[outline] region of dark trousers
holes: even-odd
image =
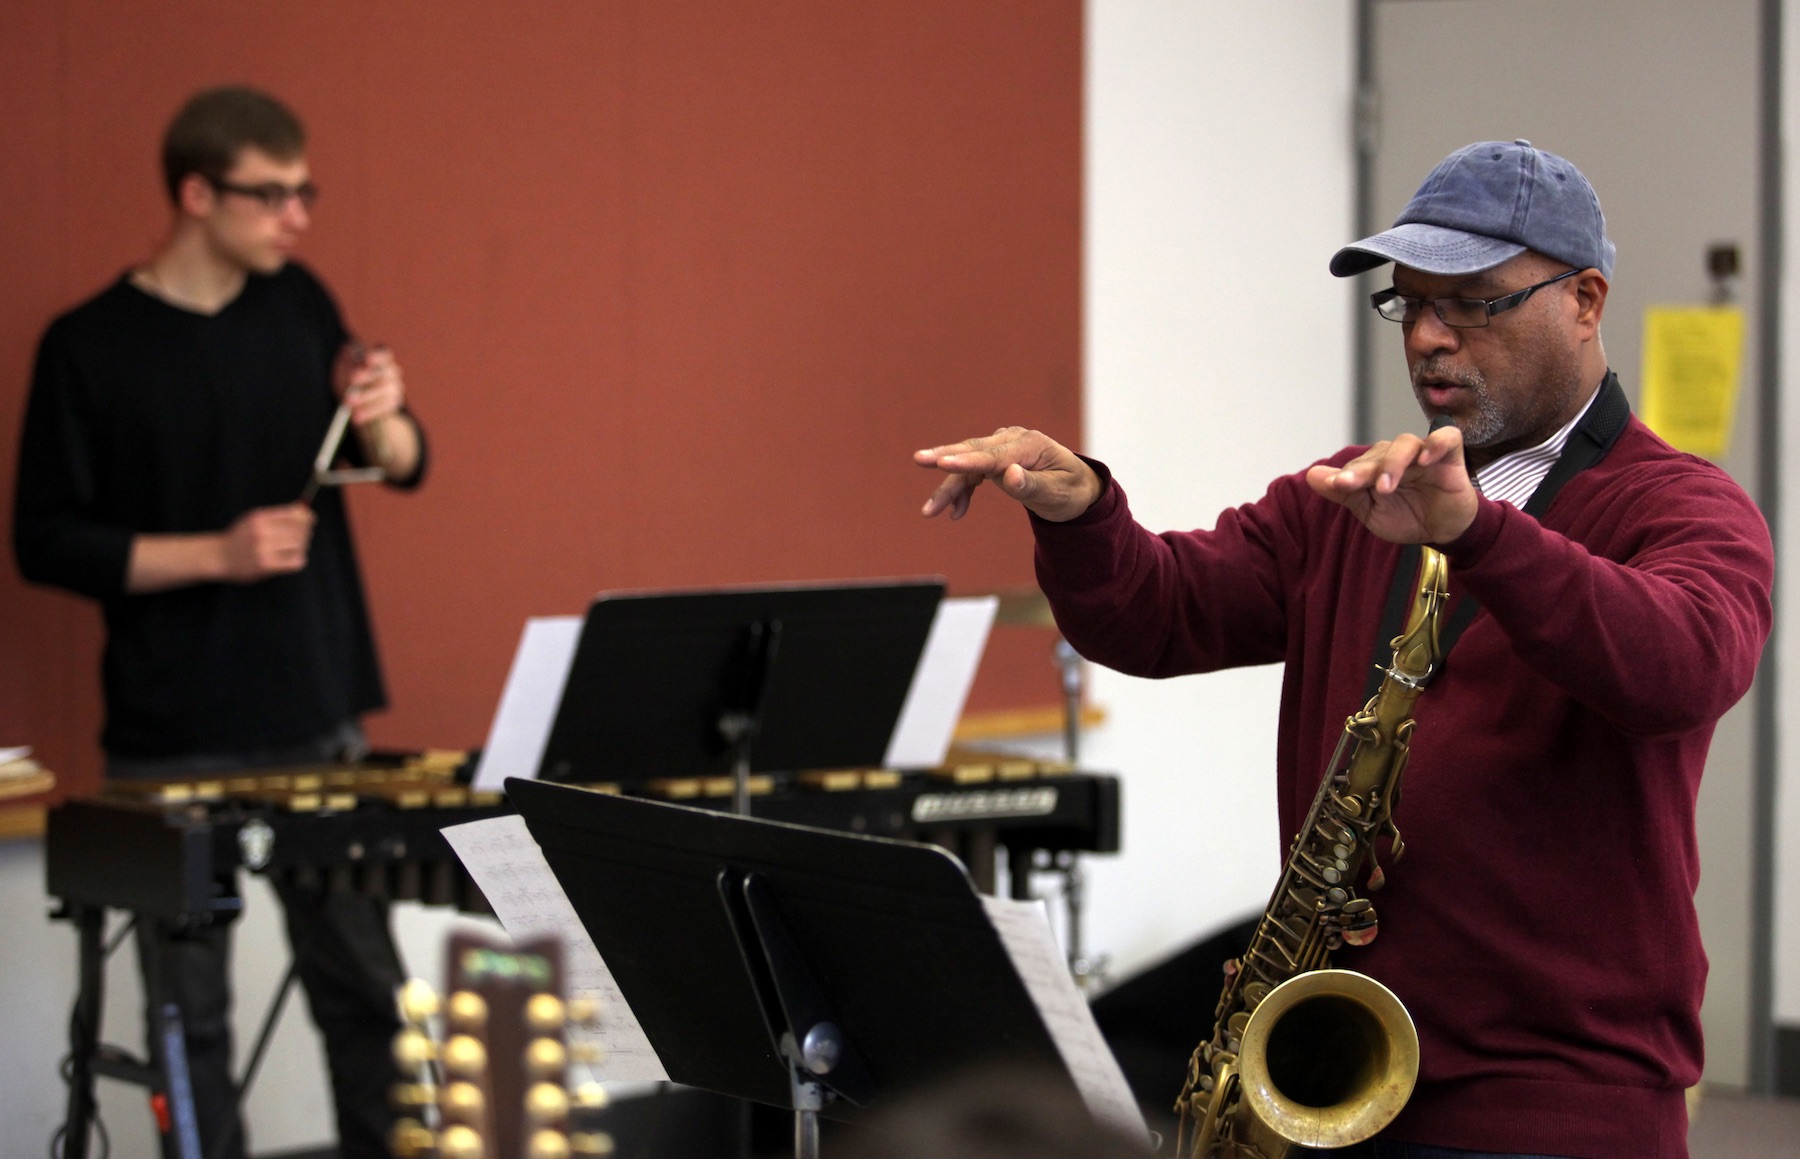
[[[187,927],[141,915],[136,931],[136,942],[144,989],[148,1056],[169,1072],[173,1063],[165,1033],[170,1024],[164,1010],[172,1005],[180,1027],[180,1041],[201,1151],[209,1159],[244,1159],[245,1145],[236,1107],[237,1091],[231,1076],[230,975],[231,927],[226,923]],[[169,1121],[161,1136],[164,1159],[178,1159],[183,1128],[176,1105],[164,1109]],[[229,1144],[220,1140],[227,1132],[234,1137]]]
[[[390,1048],[399,1026],[394,997],[405,976],[391,937],[386,903],[360,895],[279,883],[293,960],[314,1021],[324,1040],[340,1150],[344,1159],[388,1159],[388,1138],[394,1118],[388,1095],[397,1075]],[[203,1154],[209,1159],[244,1159],[245,1138],[232,1071],[230,926],[216,925],[183,928],[145,918],[136,935],[144,980],[151,1055],[166,1062],[158,1036],[165,1021],[160,1014],[163,1002],[179,1011],[189,1081]],[[174,1129],[163,1136],[165,1159],[180,1155]],[[221,1150],[220,1136],[229,1133],[234,1139]]]
[[[394,1118],[388,1095],[397,1075],[390,1048],[399,1027],[395,995],[405,976],[391,933],[387,903],[361,895],[279,880],[273,883],[285,909],[289,943],[298,977],[324,1041],[342,1159],[389,1159],[388,1138]],[[225,924],[183,927],[144,918],[138,929],[139,963],[144,977],[151,1056],[163,1059],[157,1033],[162,1002],[175,1005],[184,1031],[189,1079],[205,1159],[243,1159],[246,1143],[232,1072],[230,926]],[[112,778],[163,778],[250,768],[305,764],[365,754],[360,729],[349,723],[318,741],[288,749],[147,761],[109,759],[107,773]],[[180,1155],[174,1130],[163,1133],[164,1159]]]

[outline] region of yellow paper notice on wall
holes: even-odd
[[[1723,458],[1733,421],[1742,357],[1744,318],[1740,308],[1726,307],[1651,307],[1646,310],[1644,330],[1642,415],[1644,422],[1677,449],[1714,459]]]

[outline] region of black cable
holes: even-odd
[[[110,1159],[110,1137],[101,1119],[96,1115],[91,1121],[92,1127],[98,1131],[101,1147],[99,1159]],[[50,1151],[51,1159],[61,1159],[63,1145],[67,1131],[66,1123],[58,1126],[50,1141]]]
[[[92,1129],[99,1133],[100,1151],[96,1159],[110,1159],[110,1136],[104,1125],[96,1099],[93,1106],[89,1121]],[[50,1159],[62,1159],[68,1130],[67,1122],[57,1125],[49,1142]],[[70,1054],[63,1057],[58,1064],[59,1076],[66,1086],[73,1082],[74,1056]]]

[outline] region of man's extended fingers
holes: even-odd
[[[1406,434],[1387,442],[1374,444],[1361,455],[1345,464],[1334,473],[1328,468],[1314,468],[1308,472],[1309,479],[1315,478],[1314,472],[1324,472],[1323,479],[1332,490],[1342,493],[1360,490],[1371,490],[1380,495],[1391,494],[1399,487],[1407,471],[1415,466],[1423,467],[1436,460],[1443,452],[1442,448],[1430,447],[1417,436]]]
[[[948,475],[928,498],[922,510],[923,516],[932,517],[947,509],[951,511],[952,520],[959,519],[966,513],[972,493],[982,480],[981,476]]]
[[[923,512],[927,517],[949,509],[957,519],[966,510],[973,488],[985,478],[1040,517],[1059,522],[1077,517],[1092,504],[1102,490],[1098,476],[1079,457],[1042,433],[1021,427],[1002,427],[991,436],[920,450],[913,455],[917,464],[940,471],[949,476],[926,503]]]
[[[995,474],[1014,462],[1021,461],[1036,451],[1028,437],[1036,433],[1017,426],[998,428],[992,435],[972,438],[956,443],[923,449],[914,453],[914,462],[921,466],[969,473]]]

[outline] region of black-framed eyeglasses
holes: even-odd
[[[290,200],[296,200],[309,211],[317,200],[319,193],[318,187],[310,181],[294,186],[273,182],[245,185],[210,177],[206,180],[218,192],[235,194],[254,199],[265,209],[271,212],[278,212],[284,209]]]
[[[1427,305],[1431,306],[1437,316],[1445,325],[1458,328],[1485,328],[1493,316],[1519,306],[1538,290],[1573,276],[1582,270],[1572,269],[1554,277],[1500,297],[1489,299],[1451,297],[1427,298],[1401,294],[1398,290],[1390,288],[1371,294],[1371,305],[1381,317],[1397,323],[1410,324],[1418,320]]]

